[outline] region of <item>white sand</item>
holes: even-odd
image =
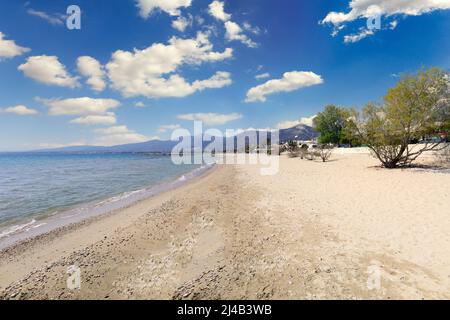
[[[421,299],[450,298],[450,174],[443,171],[415,169],[389,170],[379,168],[377,161],[364,154],[354,155],[335,155],[332,161],[325,163],[282,157],[280,171],[277,176],[261,176],[258,166],[224,166],[182,188],[141,202],[125,210],[50,234],[0,254],[0,298],[53,298],[57,299],[112,298],[141,299],[216,299],[319,299],[324,298],[341,299]],[[73,291],[66,288],[67,267],[73,264],[80,266],[82,274],[82,289]],[[367,287],[368,271],[381,271],[381,288],[371,290]]]

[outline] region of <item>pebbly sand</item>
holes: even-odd
[[[425,299],[450,298],[450,175],[447,171],[416,169],[385,170],[378,167],[378,162],[365,154],[336,155],[327,163],[281,157],[280,172],[275,176],[261,176],[258,166],[220,166],[182,187],[142,201],[128,208],[66,227],[7,249],[0,253],[0,299]],[[73,265],[80,267],[82,288],[73,291],[67,288],[68,268]]]

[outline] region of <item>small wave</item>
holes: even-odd
[[[119,195],[111,197],[105,200],[99,202],[95,204],[95,207],[99,207],[104,205],[107,204],[123,200],[133,196],[140,193],[144,192],[147,189],[139,189],[141,190],[137,190],[123,193]]]
[[[0,234],[0,239],[3,238],[11,236],[13,234],[20,232],[24,230],[27,231],[34,227],[32,227],[36,222],[36,220],[34,218],[33,220],[27,223],[19,225],[14,225],[10,227],[1,233]]]

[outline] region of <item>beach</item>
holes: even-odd
[[[272,176],[262,176],[257,165],[219,165],[181,187],[154,196],[122,209],[67,226],[21,243],[0,252],[0,299],[427,299],[450,298],[450,175],[448,170],[415,168],[388,170],[380,167],[378,161],[367,154],[335,154],[329,162],[311,161],[281,155],[279,174]],[[67,283],[69,269],[74,266],[80,270],[81,288],[69,289]]]

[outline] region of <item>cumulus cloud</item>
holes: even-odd
[[[38,101],[43,104],[49,108],[49,115],[58,116],[68,115],[83,116],[111,116],[111,113],[107,113],[110,109],[114,109],[120,106],[120,102],[116,100],[112,99],[97,99],[86,97],[80,97],[82,98],[58,99],[45,99],[37,98],[37,102]]]
[[[22,47],[18,45],[12,40],[8,40],[4,39],[6,35],[1,32],[0,33],[0,61],[3,59],[7,59],[22,55],[23,54],[30,51],[30,49],[25,47]]]
[[[229,72],[219,71],[214,75],[210,78],[206,80],[198,80],[194,82],[193,81],[192,88],[196,91],[201,91],[205,89],[215,89],[220,88],[231,85],[232,84],[231,75]]]
[[[153,11],[158,9],[167,13],[172,16],[180,16],[180,8],[186,8],[190,6],[193,0],[137,0],[137,5],[140,10],[140,14],[144,19],[148,18]]]
[[[8,107],[4,109],[0,109],[1,112],[14,114],[19,115],[34,115],[38,114],[38,111],[33,109],[31,109],[23,105],[18,105],[16,106]]]
[[[158,132],[162,133],[166,132],[170,130],[175,130],[180,128],[182,127],[178,124],[170,124],[168,125],[163,125],[158,128]]]
[[[126,97],[139,96],[145,96],[151,98],[176,97],[184,97],[206,88],[217,88],[230,84],[229,73],[218,72],[209,79],[205,80],[199,80],[189,83],[183,77],[176,73],[177,69],[184,65],[199,65],[205,62],[214,62],[232,58],[233,51],[230,47],[221,52],[215,52],[206,34],[199,32],[195,39],[181,39],[173,36],[167,45],[160,43],[156,43],[145,49],[141,50],[136,49],[132,52],[119,50],[112,54],[112,58],[106,66],[107,72],[113,88],[119,91]]]
[[[225,36],[226,40],[231,41],[239,41],[251,48],[257,47],[257,44],[246,35],[243,33],[243,29],[235,22],[231,21],[232,15],[225,12],[224,6],[224,2],[220,1],[213,1],[209,6],[209,14],[218,20],[224,22],[224,26],[226,31]],[[248,22],[244,23],[244,28],[248,31],[257,34],[259,33],[259,28],[255,28],[251,26]]]
[[[181,32],[183,32],[187,29],[185,28],[192,26],[193,22],[193,18],[190,14],[186,17],[180,16],[175,20],[172,23],[172,27],[177,30]]]
[[[267,78],[271,77],[270,76],[270,74],[268,73],[262,73],[264,74],[259,74],[254,77],[258,80],[259,80]]]
[[[239,41],[251,48],[254,48],[258,46],[255,42],[251,40],[248,36],[244,34],[242,28],[236,23],[231,21],[227,21],[226,23],[225,21],[225,27],[226,31],[225,38],[229,41]]]
[[[82,117],[80,117],[70,121],[70,123],[85,125],[112,125],[116,124],[117,121],[115,113],[109,112],[104,115],[90,115]]]
[[[58,57],[54,56],[49,56],[43,55],[41,56],[33,56],[28,58],[26,62],[18,67],[18,70],[22,71],[26,76],[36,81],[49,85],[54,85],[64,87],[74,88],[79,86],[78,79],[77,77],[72,77],[67,71],[65,66],[59,62]]]
[[[242,114],[236,113],[225,114],[211,113],[191,113],[189,114],[182,114],[177,116],[178,119],[188,121],[202,121],[206,125],[210,126],[217,125],[223,125],[230,122],[243,118]]]
[[[285,73],[281,79],[276,79],[268,81],[265,83],[256,87],[251,88],[247,93],[246,101],[247,103],[258,102],[266,102],[266,96],[272,94],[280,92],[289,92],[297,90],[302,88],[320,84],[323,83],[322,77],[312,72],[295,71]]]
[[[95,144],[105,146],[122,145],[120,144],[136,143],[145,142],[153,139],[126,128],[128,127],[123,125],[121,126],[115,126],[107,128],[101,129],[97,129],[94,131],[98,136],[95,141]],[[156,139],[157,137],[152,138]]]
[[[323,19],[322,23],[330,23],[337,25],[347,22],[353,21],[360,18],[366,18],[373,17],[374,14],[378,14],[387,16],[398,15],[407,15],[416,16],[436,10],[443,9],[450,9],[450,2],[446,0],[371,0],[352,0],[349,4],[350,10],[348,13],[342,12],[331,12]]]
[[[87,56],[82,56],[77,59],[77,68],[79,73],[83,76],[88,78],[87,83],[93,90],[99,92],[103,91],[106,87],[106,83],[104,79],[105,73],[101,64],[94,58]]]
[[[320,22],[323,24],[330,24],[335,27],[334,34],[338,32],[340,27],[345,24],[359,19],[365,19],[377,16],[391,17],[396,15],[411,16],[418,16],[432,11],[450,9],[450,1],[446,0],[351,0],[349,4],[349,12],[331,12]],[[368,32],[366,31],[352,37],[348,38],[348,42],[355,42],[369,36]],[[395,21],[395,26],[398,24]],[[391,24],[391,30],[393,25]]]
[[[219,20],[225,22],[231,19],[231,15],[226,13],[224,9],[224,3],[220,1],[213,1],[209,6],[209,11],[210,15]]]
[[[314,116],[308,117],[304,117],[298,120],[289,121],[285,121],[278,123],[277,128],[280,129],[286,129],[291,128],[298,125],[302,125],[313,126],[313,121],[316,116],[315,114]]]

